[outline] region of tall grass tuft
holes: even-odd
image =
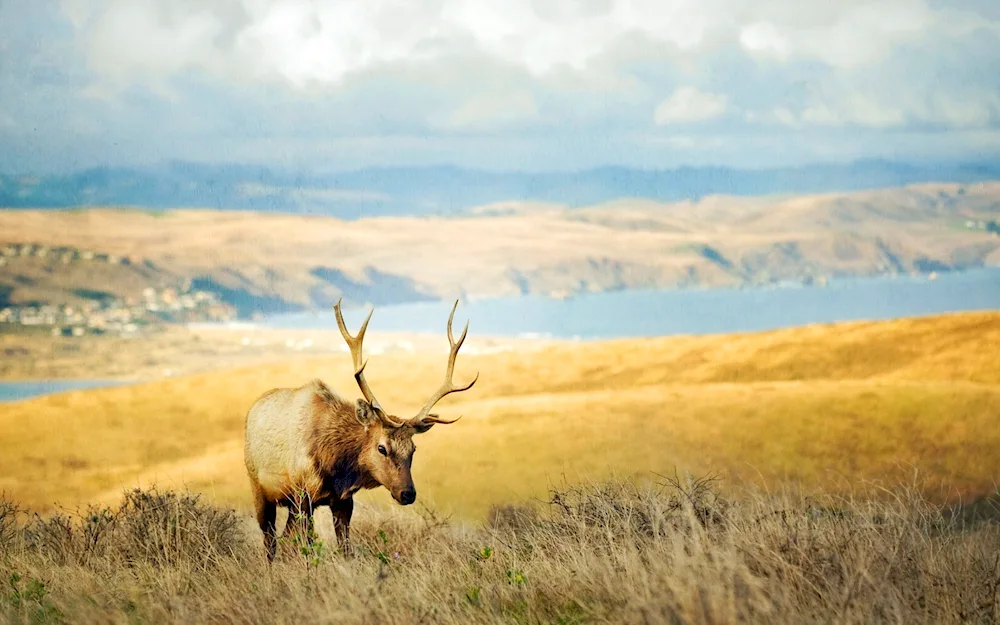
[[[198,495],[168,491],[161,493],[154,488],[149,490],[136,489],[125,492],[120,508],[90,507],[85,512],[72,515],[62,513],[46,517],[36,515],[20,529],[20,547],[28,554],[50,560],[53,564],[85,566],[95,563],[125,567],[145,565],[167,567],[184,562],[198,569],[218,564],[219,558],[231,558],[243,550],[245,541],[239,534],[239,518],[234,511],[218,508],[202,502]],[[4,504],[0,504],[0,517],[3,517]]]
[[[7,571],[0,594],[0,622],[447,623],[923,623],[1000,623],[1000,524],[994,516],[968,516],[926,502],[915,487],[843,497],[812,498],[755,492],[722,498],[712,479],[673,478],[646,485],[613,480],[554,489],[546,500],[494,508],[483,525],[458,524],[408,510],[359,508],[354,517],[351,554],[283,549],[274,563],[268,566],[254,522],[181,493],[131,490],[117,510],[98,509],[74,517],[25,518],[11,502],[0,504],[0,568]],[[329,517],[319,517],[319,534],[332,535]]]

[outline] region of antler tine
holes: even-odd
[[[454,338],[452,329],[454,314],[460,301],[456,300],[449,317],[447,327],[447,334],[450,346],[450,351],[445,376],[445,380],[439,389],[435,392],[416,416],[409,420],[412,423],[437,423],[446,424],[453,423],[459,419],[449,420],[443,420],[437,417],[428,415],[430,411],[436,403],[449,394],[468,390],[477,382],[479,375],[478,371],[473,380],[464,386],[455,386],[453,382],[454,368],[458,352],[466,338],[470,322],[467,322],[463,331],[457,341]]]
[[[363,342],[367,327],[374,311],[372,308],[355,337],[348,332],[341,310],[342,297],[334,306],[338,326],[351,352],[356,381],[366,400],[375,407],[381,410],[381,407],[367,383],[364,376],[364,372],[367,362],[363,360]]]

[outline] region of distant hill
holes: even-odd
[[[1000,264],[1000,236],[988,228],[1000,219],[1000,181],[971,184],[929,184],[851,193],[752,197],[714,195],[691,201],[662,202],[629,197],[582,207],[540,202],[503,202],[484,205],[450,216],[396,216],[346,220],[327,216],[275,214],[248,211],[97,209],[0,211],[0,249],[5,255],[0,273],[0,295],[14,303],[34,301],[79,304],[81,289],[138,299],[145,288],[189,287],[215,293],[246,318],[256,313],[327,308],[343,296],[348,302],[384,305],[455,297],[541,294],[560,298],[580,293],[639,288],[762,285],[791,281],[823,284],[828,278],[940,272]],[[67,263],[38,249],[81,249],[80,259]],[[120,264],[84,261],[87,254],[130,261]]]
[[[745,196],[837,192],[901,186],[927,182],[967,183],[1000,178],[1000,163],[916,165],[878,160],[866,160],[845,164],[822,164],[754,170],[719,167],[685,167],[669,170],[649,170],[609,167],[562,173],[485,172],[449,166],[374,168],[334,173],[284,171],[267,167],[174,162],[143,169],[95,168],[64,175],[18,176],[0,174],[0,208],[59,208],[79,206],[134,206],[152,208],[207,208],[330,214],[347,219],[369,216],[426,215],[457,212],[471,206],[509,200],[555,202],[573,206],[589,205],[627,196],[662,201],[693,200],[716,194]]]

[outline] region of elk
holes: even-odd
[[[364,336],[374,310],[370,311],[355,337],[348,332],[341,310],[342,298],[334,306],[337,323],[352,356],[355,380],[363,396],[351,404],[317,378],[297,388],[274,388],[257,398],[247,413],[245,425],[245,465],[250,480],[257,521],[263,533],[268,562],[274,559],[277,547],[276,514],[278,505],[290,509],[284,535],[290,535],[294,510],[298,521],[294,525],[305,531],[310,540],[313,535],[313,512],[317,506],[327,505],[332,513],[337,541],[346,552],[349,544],[349,528],[353,510],[353,495],[360,490],[384,486],[399,504],[410,505],[416,500],[416,492],[411,474],[411,465],[414,452],[413,435],[427,432],[434,424],[451,424],[459,419],[444,420],[429,411],[448,394],[470,390],[480,374],[464,387],[452,383],[456,358],[467,334],[469,322],[456,342],[452,333],[452,324],[458,300],[452,308],[446,328],[450,349],[444,381],[414,417],[405,420],[386,412],[376,398],[364,376],[366,364],[362,354]]]

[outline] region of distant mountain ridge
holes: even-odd
[[[926,182],[969,183],[1000,179],[1000,162],[933,164],[916,165],[884,160],[861,160],[846,164],[819,164],[754,170],[722,167],[684,167],[666,170],[647,170],[619,167],[606,167],[570,172],[529,173],[480,171],[452,166],[388,167],[329,173],[286,171],[271,167],[235,164],[219,165],[174,161],[146,168],[94,168],[67,174],[36,176],[0,174],[0,208],[63,208],[81,206],[133,206],[153,209],[202,208],[327,214],[350,220],[364,216],[417,216],[460,212],[470,207],[504,201],[556,202],[572,206],[587,206],[626,196],[661,201],[693,200],[716,194],[744,196],[839,192],[902,186]]]
[[[523,295],[562,297],[617,290],[779,285],[789,283],[824,285],[832,278],[936,273],[1000,265],[1000,181],[970,184],[930,183],[867,191],[762,197],[723,195],[671,202],[629,198],[571,208],[559,203],[506,201],[470,209],[454,216],[399,216],[352,220],[321,216],[247,211],[96,209],[0,211],[0,298],[21,306],[31,301],[83,307],[88,293],[106,292],[122,301],[143,299],[147,288],[208,291],[237,310],[240,317],[299,310],[326,310],[342,297],[351,304],[381,304]],[[61,250],[80,250],[68,259]]]

